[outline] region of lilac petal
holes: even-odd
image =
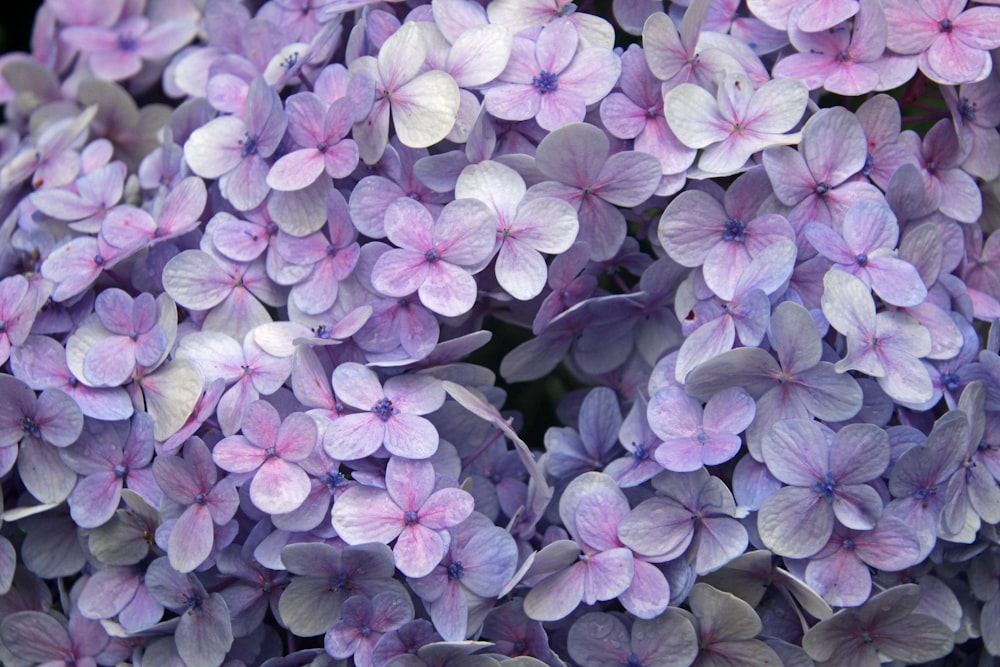
[[[585,564],[575,564],[548,577],[531,588],[524,600],[524,613],[531,619],[542,621],[555,621],[566,617],[577,607],[583,597],[584,592]]]
[[[66,627],[53,617],[38,611],[20,611],[7,616],[0,627],[0,638],[4,643],[5,649],[22,659],[31,663],[42,663],[49,664],[62,662],[64,657],[75,653]]]
[[[836,434],[834,443],[830,448],[829,453],[830,457],[829,468],[836,476],[838,482],[845,484],[857,484],[867,482],[882,475],[889,465],[890,451],[888,436],[883,430],[872,424],[852,424],[844,427]]]
[[[496,261],[496,273],[498,284],[512,296],[520,300],[529,300],[540,294],[545,286],[547,275],[547,266],[544,259],[538,251],[517,238],[511,237],[502,242]]]
[[[267,455],[264,449],[249,442],[246,437],[239,435],[228,437],[217,443],[212,453],[212,458],[219,467],[230,472],[242,473],[251,472],[259,468],[266,459]]]
[[[358,363],[345,363],[337,366],[332,375],[332,382],[333,388],[340,400],[353,407],[364,410],[370,410],[386,396],[374,371]]]
[[[439,142],[451,131],[457,117],[460,101],[458,85],[450,75],[441,71],[429,71],[416,77],[394,91],[391,104],[394,127],[402,144],[412,148],[425,148]]]
[[[868,530],[874,528],[882,512],[883,502],[877,491],[868,485],[847,485],[842,489],[836,492],[836,498],[832,505],[835,516],[846,527],[857,530]]]
[[[771,431],[765,434],[762,444],[762,452],[770,473],[783,482],[800,487],[808,487],[817,481],[824,479],[829,466],[829,453],[831,448],[828,442],[828,437],[822,427],[811,421],[801,420],[785,420],[774,425]]]
[[[73,399],[59,389],[50,388],[43,391],[38,397],[34,412],[34,420],[39,427],[43,440],[57,447],[66,447],[76,441],[83,429],[83,416]]]
[[[167,549],[171,567],[180,572],[191,572],[203,563],[211,553],[214,541],[214,528],[211,514],[206,505],[193,504],[182,513],[175,523],[168,538]]]
[[[633,579],[628,589],[618,596],[624,608],[641,619],[652,619],[660,616],[668,608],[670,597],[670,586],[662,571],[657,567],[649,563],[636,559],[633,564],[634,568]]]
[[[439,379],[429,375],[416,374],[396,376],[386,381],[384,389],[386,397],[390,399],[394,407],[409,414],[422,415],[436,411],[444,403],[445,393]]]
[[[427,275],[417,292],[422,304],[432,311],[447,317],[456,317],[469,311],[475,304],[478,286],[474,278],[467,270],[444,261],[428,263]]]
[[[441,530],[458,525],[470,515],[473,509],[474,501],[471,495],[461,489],[447,488],[435,492],[421,505],[418,515],[421,524],[433,530]]]
[[[250,498],[258,508],[270,514],[280,514],[290,512],[298,508],[304,502],[310,491],[309,477],[302,468],[281,458],[275,457],[269,459],[262,464],[252,480],[250,487]]]
[[[884,300],[890,304],[902,307],[915,306],[923,302],[927,295],[927,291],[916,268],[910,263],[892,256],[878,256],[870,259],[865,268],[871,281],[872,289]]]
[[[300,190],[312,184],[323,172],[325,168],[325,159],[324,154],[314,148],[305,148],[286,154],[275,163],[268,173],[266,181],[268,186],[280,191],[291,191]]]
[[[80,479],[67,500],[70,506],[72,518],[81,526],[87,528],[93,528],[101,525],[110,519],[118,507],[122,486],[122,478],[111,471],[88,475]]]
[[[777,554],[793,558],[805,558],[818,552],[828,541],[834,527],[834,512],[829,509],[823,496],[807,488],[795,487],[785,487],[765,499],[758,513],[758,530],[765,545]]]
[[[76,482],[77,475],[62,462],[58,454],[59,450],[33,437],[27,437],[21,443],[17,458],[18,470],[22,481],[29,492],[42,503],[60,502],[68,497]]]
[[[359,485],[348,488],[334,503],[331,516],[333,526],[339,537],[349,544],[363,544],[373,542],[387,543],[396,538],[405,526],[402,510],[392,501],[384,490]]]
[[[745,430],[753,420],[755,415],[755,403],[749,394],[741,388],[734,387],[725,390],[710,399],[706,405],[704,411],[703,421],[705,428],[713,431],[734,434],[738,434]]]
[[[134,570],[128,567],[107,567],[93,573],[81,591],[79,603],[80,612],[86,617],[92,619],[108,619],[119,613],[132,599],[135,594],[140,582]]]
[[[91,383],[98,386],[117,386],[123,384],[131,375],[135,369],[135,343],[126,336],[109,335],[92,346],[84,358],[84,376]]]
[[[385,437],[385,426],[377,415],[370,413],[347,415],[343,416],[327,425],[327,429],[323,441],[326,452],[334,460],[350,461],[364,458],[374,453],[382,444]]]
[[[409,295],[421,288],[427,281],[431,271],[431,266],[423,254],[412,250],[402,249],[394,249],[382,254],[378,259],[372,271],[372,284],[375,289],[387,296],[400,297]]]
[[[447,549],[447,538],[440,533],[421,524],[414,524],[404,528],[400,534],[393,551],[397,567],[404,575],[416,578],[428,575],[442,559]]]
[[[735,559],[745,551],[749,542],[748,536],[745,528],[737,521],[728,517],[717,517],[704,520],[696,535],[692,548],[696,553],[692,564],[697,574],[703,575],[716,570]]]
[[[631,515],[623,520],[619,526],[618,535],[623,543],[638,554],[659,560],[671,560],[682,554],[690,544],[693,537],[693,529],[689,510],[673,501],[662,498],[653,498],[642,503],[634,509]]]
[[[391,417],[385,425],[383,445],[391,454],[412,459],[425,459],[431,456],[437,451],[439,440],[438,432],[431,422],[421,417],[408,414],[399,414]]]
[[[233,636],[229,609],[223,597],[217,593],[213,593],[202,600],[199,614],[184,613],[175,632],[175,640],[179,656],[188,664],[221,664],[233,643]]]
[[[205,178],[215,179],[235,168],[241,161],[242,141],[248,131],[244,121],[234,116],[224,116],[211,121],[193,132],[184,147],[185,160],[196,174]]]

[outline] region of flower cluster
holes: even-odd
[[[562,0],[44,0],[36,17],[31,51],[0,56],[0,664],[11,665],[267,666],[349,664],[358,667],[655,667],[913,663],[946,658],[983,665],[1000,655],[1000,29],[998,0],[707,0],[570,4]]]

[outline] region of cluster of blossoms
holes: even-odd
[[[1000,230],[1000,1],[989,0],[713,0],[605,2],[603,18],[562,0],[46,0],[37,14],[30,52],[0,56],[0,530],[0,664],[9,665],[472,667],[626,667],[866,665],[1000,657]]]

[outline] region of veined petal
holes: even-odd
[[[457,118],[460,101],[458,85],[452,77],[444,72],[434,70],[422,74],[395,91],[391,99],[391,108],[394,126],[400,141],[406,146],[413,148],[424,148],[440,142],[451,130]]]

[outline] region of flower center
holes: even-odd
[[[425,252],[424,256],[427,261],[431,263],[436,262],[440,260],[440,256],[436,249],[432,248]]]
[[[820,196],[825,196],[829,192],[830,188],[829,184],[822,181],[816,184],[815,190],[816,194]]]
[[[20,421],[23,432],[36,438],[41,438],[40,427],[32,418],[25,416]]]
[[[859,253],[856,257],[856,261],[858,265],[863,267],[867,265],[869,257],[864,253]]]
[[[534,86],[538,89],[541,94],[546,94],[558,89],[558,75],[554,73],[544,70],[542,70],[537,77],[533,77],[532,82]]]
[[[968,97],[962,97],[959,104],[959,114],[963,121],[970,122],[976,120],[977,103],[973,101],[970,101]]]
[[[958,374],[953,372],[948,372],[941,375],[941,381],[944,388],[950,392],[956,392],[960,387],[960,378]]]
[[[461,561],[456,561],[448,566],[448,575],[449,579],[461,579],[464,575],[464,568]]]
[[[388,421],[392,415],[396,413],[395,409],[392,406],[392,402],[387,398],[381,398],[371,410],[384,422]]]
[[[135,50],[137,45],[136,39],[132,36],[128,34],[119,34],[117,40],[117,45],[120,51],[130,52]]]
[[[816,493],[821,494],[828,503],[832,504],[836,497],[835,491],[840,487],[836,482],[832,472],[828,471],[824,479],[812,484],[811,489]]]
[[[745,240],[746,226],[745,222],[734,220],[726,220],[724,224],[724,228],[722,236],[723,240],[742,243]]]
[[[128,474],[129,470],[128,466],[122,463],[116,464],[113,470],[115,475],[120,478],[124,479]]]
[[[939,31],[943,33],[951,33],[953,30],[953,22],[948,18],[943,18],[939,23]]]
[[[412,525],[418,523],[418,517],[415,511],[410,510],[404,513],[404,521],[406,525]]]
[[[246,158],[257,153],[258,151],[257,141],[255,137],[250,136],[249,132],[246,132],[244,139],[238,142],[242,148],[241,153],[241,157]]]

